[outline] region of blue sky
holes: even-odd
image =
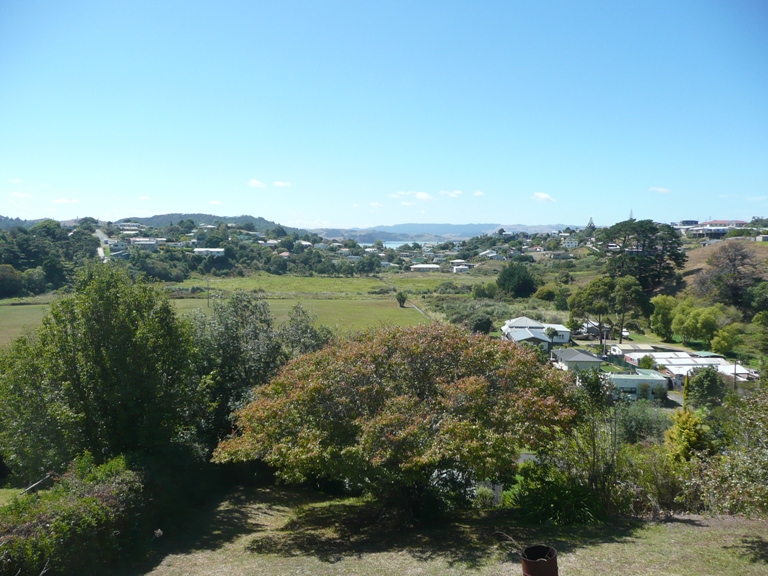
[[[191,1],[44,1],[0,2],[0,215],[26,218],[91,216],[108,219],[176,212],[200,212],[227,215],[250,214],[299,227],[358,226],[411,222],[565,224],[610,224],[633,216],[661,220],[768,217],[768,2],[731,0],[621,1],[327,1],[323,2]]]

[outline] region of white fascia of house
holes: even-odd
[[[196,255],[207,256],[211,256],[215,257],[224,256],[224,248],[194,248],[192,252]]]
[[[429,272],[438,271],[440,270],[440,266],[436,264],[415,264],[411,266],[411,271],[416,271]]]

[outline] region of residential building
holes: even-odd
[[[555,361],[555,366],[561,369],[571,371],[584,371],[592,369],[599,369],[602,362],[602,359],[588,352],[574,348],[563,348],[561,349],[556,349],[552,351],[552,356]]]

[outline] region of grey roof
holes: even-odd
[[[505,325],[511,328],[535,328],[542,329],[545,327],[542,323],[523,316],[506,321]]]
[[[523,329],[510,329],[505,326],[506,330],[502,329],[502,330],[508,339],[518,342],[534,339],[544,342],[550,342],[550,340],[542,330],[521,328]]]
[[[560,361],[567,362],[601,362],[601,359],[591,353],[572,348],[565,349],[558,349],[553,351],[553,353]]]

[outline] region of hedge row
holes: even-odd
[[[74,461],[67,472],[58,479],[52,489],[33,494],[21,496],[0,509],[0,575],[39,575],[44,569],[46,574],[88,574],[103,573],[104,566],[125,556],[130,537],[135,531],[143,505],[142,484],[138,474],[129,470],[122,456],[96,467],[91,455],[87,453]]]

